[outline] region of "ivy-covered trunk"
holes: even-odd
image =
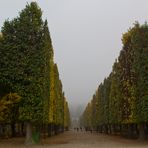
[[[29,121],[27,121],[26,124],[26,139],[25,143],[26,145],[33,144],[32,133],[32,123]]]

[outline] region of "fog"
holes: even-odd
[[[120,51],[122,47],[121,38],[123,33],[127,31],[130,26],[132,26],[135,21],[139,21],[140,23],[144,23],[148,18],[148,0],[81,0],[36,0],[43,11],[43,18],[48,20],[49,26],[55,54],[55,61],[57,62],[59,69],[60,77],[63,83],[63,87],[68,101],[71,108],[76,108],[80,106],[85,106],[90,100],[98,85],[102,82],[104,78],[108,76],[111,71],[113,63],[118,56]],[[27,2],[32,2],[29,0],[0,0],[0,25],[1,27],[5,19],[9,18],[11,19],[17,16],[19,11],[24,8]]]

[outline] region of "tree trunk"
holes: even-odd
[[[32,133],[32,125],[30,121],[29,120],[26,124],[26,139],[25,144],[29,145],[32,144],[33,144]]]
[[[11,123],[11,136],[14,137],[16,136],[16,129],[15,131],[16,126],[15,128],[15,123]]]
[[[115,124],[112,124],[111,127],[111,133],[114,134],[115,134]]]
[[[106,125],[108,126],[108,134],[110,134],[110,124]]]
[[[147,137],[148,133],[148,123],[145,124],[145,129],[146,133],[145,133]]]
[[[136,129],[135,133],[136,131],[136,136],[138,139],[139,132],[138,128],[138,124],[135,125],[135,131]]]
[[[122,135],[122,126],[123,125],[119,124],[119,134]]]
[[[61,133],[65,132],[64,131],[64,127],[65,126],[61,125]]]
[[[52,123],[51,128],[52,136],[55,135],[54,127],[54,123]]]
[[[99,132],[102,133],[102,125],[100,125],[100,129]]]
[[[139,140],[144,140],[145,136],[144,127],[144,123],[140,123],[139,126]]]
[[[108,125],[106,123],[105,125],[105,134],[109,134],[108,129]]]
[[[132,124],[128,124],[128,138],[133,138],[133,126],[132,128],[133,125]]]
[[[24,123],[21,123],[21,132],[22,136],[25,136],[24,127]]]
[[[48,125],[48,137],[52,136],[52,127],[51,123],[49,124]]]
[[[57,125],[55,123],[53,126],[54,130],[54,134],[57,135],[58,134],[57,129]]]

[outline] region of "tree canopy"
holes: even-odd
[[[42,12],[36,2],[32,2],[26,5],[25,9],[22,10],[17,17],[11,20],[6,20],[3,25],[0,36],[0,56],[1,54],[0,63],[0,95],[2,99],[0,99],[0,103],[2,107],[0,111],[0,121],[3,120],[3,115],[6,114],[5,112],[12,109],[14,104],[17,103],[16,98],[21,98],[18,108],[18,118],[15,122],[27,123],[27,122],[33,125],[46,125],[53,124],[53,126],[57,126],[64,129],[64,118],[70,118],[68,117],[63,117],[70,114],[66,113],[65,114],[64,105],[66,101],[63,92],[62,83],[59,76],[58,67],[54,61],[54,52],[51,39],[49,30],[47,20],[43,21],[42,16]],[[4,98],[10,98],[15,100],[11,102],[12,106],[8,105],[9,101]],[[13,97],[10,95],[13,94]]]
[[[87,106],[81,118],[81,123],[86,127],[92,127],[97,130],[101,132],[103,131],[107,133],[112,133],[112,132],[116,133],[120,132],[122,134],[126,132],[131,136],[135,132],[139,137],[148,131],[147,127],[148,119],[148,59],[148,27],[147,23],[141,25],[136,22],[133,27],[129,29],[126,33],[123,34],[122,41],[123,45],[122,49],[118,58],[113,65],[112,71],[108,77],[104,79],[104,82],[100,84],[96,92],[93,96],[92,100]]]

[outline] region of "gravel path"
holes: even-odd
[[[54,136],[50,138],[43,139],[41,144],[37,145],[30,146],[26,146],[23,144],[24,140],[23,138],[15,138],[7,140],[0,140],[0,148],[148,148],[148,141],[141,142],[141,141],[134,140],[130,140],[122,138],[118,136],[109,136],[102,134],[93,133],[79,132],[69,131],[71,132],[66,132],[57,136]]]

